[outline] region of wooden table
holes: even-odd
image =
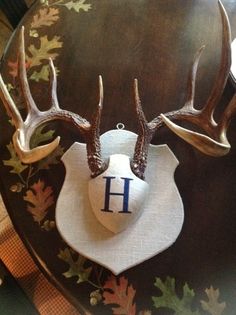
[[[231,123],[228,134],[232,148],[229,154],[221,158],[213,158],[200,153],[164,128],[154,137],[153,144],[167,143],[181,163],[175,174],[175,180],[183,200],[185,211],[185,220],[182,232],[173,246],[157,256],[115,278],[111,273],[92,262],[88,261],[78,263],[78,257],[62,240],[56,229],[54,219],[55,206],[65,174],[65,169],[59,158],[74,142],[84,140],[71,125],[62,123],[50,123],[46,135],[39,131],[34,138],[34,143],[50,139],[54,136],[52,130],[62,136],[61,146],[50,160],[29,166],[23,165],[18,161],[10,144],[13,130],[2,106],[1,109],[0,138],[1,143],[0,158],[1,193],[15,227],[35,261],[44,273],[83,314],[169,314],[174,311],[178,314],[235,314],[236,304],[236,141],[236,130],[235,119]],[[209,94],[219,67],[221,48],[221,23],[217,0],[178,0],[110,1],[104,0],[68,1],[49,0],[48,4],[39,2],[29,10],[22,22],[25,26],[27,62],[27,71],[32,93],[36,102],[41,109],[47,109],[49,88],[48,83],[48,57],[54,58],[58,73],[58,96],[61,107],[78,113],[89,120],[97,103],[98,89],[97,85],[98,75],[103,74],[105,96],[101,127],[102,133],[113,128],[121,121],[129,131],[137,131],[137,123],[134,117],[132,81],[137,77],[140,83],[140,92],[145,113],[149,121],[160,113],[181,107],[185,101],[187,74],[195,53],[202,44],[207,44],[199,66],[195,103],[198,108],[205,102]],[[9,89],[23,114],[24,106],[18,87],[16,68],[19,25],[6,50],[0,70]],[[224,0],[231,24],[233,37],[236,37],[236,5],[234,1]],[[229,81],[216,113],[217,117],[235,92]],[[213,313],[211,302],[218,309]],[[118,313],[119,305],[123,311]]]

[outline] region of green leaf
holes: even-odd
[[[77,283],[81,283],[87,281],[89,278],[90,274],[92,270],[92,267],[85,268],[84,265],[87,259],[82,256],[80,254],[76,260],[72,256],[71,250],[68,248],[63,249],[65,250],[60,250],[58,257],[64,261],[68,264],[69,264],[69,270],[62,274],[67,278],[70,278],[75,276],[78,277]]]
[[[36,130],[31,138],[31,147],[34,148],[38,146],[38,145],[42,143],[53,139],[53,136],[55,132],[55,130],[50,130],[46,132],[42,133],[42,132],[45,127],[45,125],[43,125],[36,129]]]
[[[49,74],[50,76],[49,70],[49,66],[47,65],[43,65],[41,69],[38,71],[34,71],[30,77],[31,80],[38,82],[41,80],[45,81],[49,81]]]
[[[174,315],[199,315],[201,314],[197,311],[192,311],[191,304],[192,306],[193,299],[195,295],[194,291],[190,289],[187,283],[186,282],[183,288],[183,295],[182,299],[177,296],[175,285],[175,279],[173,278],[167,277],[164,283],[160,278],[156,278],[156,281],[154,285],[162,292],[162,295],[157,297],[152,297],[152,299],[156,308],[167,308],[172,310],[175,311]]]
[[[61,156],[64,154],[64,148],[62,146],[58,145],[58,146],[51,154],[40,161],[38,163],[38,170],[45,169],[49,169],[50,167],[50,165],[55,165],[59,163],[60,161]]]
[[[31,80],[38,82],[41,80],[44,81],[49,81],[50,75],[49,65],[43,65],[41,69],[38,71],[34,71],[30,77],[30,81]],[[59,72],[60,71],[56,68],[55,67],[56,73],[57,75]]]
[[[211,286],[210,288],[205,290],[205,292],[208,298],[208,301],[203,301],[202,299],[201,303],[202,309],[212,315],[222,315],[222,314],[226,307],[226,303],[224,302],[219,303],[218,299],[219,299],[220,294],[219,289],[216,289],[216,290]]]
[[[91,4],[85,4],[85,1],[87,0],[81,0],[77,1],[70,1],[67,3],[63,5],[65,6],[70,10],[74,9],[78,14],[80,10],[82,10],[86,12],[91,9]]]
[[[8,166],[12,167],[11,173],[19,174],[23,172],[24,170],[28,168],[28,165],[22,164],[22,163],[16,153],[12,142],[9,143],[11,144],[7,145],[7,148],[11,156],[12,157],[8,160],[3,160],[3,164],[6,166]]]

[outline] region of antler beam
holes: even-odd
[[[219,102],[225,87],[229,74],[231,62],[231,40],[230,27],[227,15],[221,2],[219,0],[219,5],[222,21],[222,44],[221,63],[219,71],[209,97],[206,103],[201,110],[196,110],[194,107],[194,94],[196,79],[196,73],[199,62],[199,58],[195,58],[192,69],[196,69],[196,70],[189,74],[188,87],[193,85],[193,87],[190,91],[188,99],[183,108],[178,111],[161,115],[163,122],[175,133],[189,143],[204,153],[213,156],[221,156],[228,153],[231,148],[226,136],[227,128],[230,120],[236,109],[235,96],[223,113],[220,120],[217,124],[214,119],[214,112],[216,107]],[[191,122],[203,130],[207,134],[203,134],[183,128],[173,123],[172,120],[182,120]]]
[[[24,27],[21,28],[18,63],[18,73],[21,91],[26,105],[27,113],[25,121],[22,119],[21,115],[9,93],[0,74],[0,96],[8,114],[11,117],[16,130],[13,136],[13,142],[16,151],[23,163],[33,163],[47,156],[58,146],[61,137],[58,137],[48,144],[31,149],[30,146],[30,140],[35,130],[41,125],[49,121],[56,120],[62,120],[70,122],[81,132],[85,139],[87,145],[88,159],[88,163],[92,173],[92,176],[95,176],[102,172],[106,167],[105,162],[101,159],[99,132],[99,128],[103,97],[103,88],[101,75],[99,78],[99,102],[97,111],[93,119],[91,125],[87,120],[72,112],[61,109],[58,102],[56,90],[57,88],[57,81],[55,69],[52,60],[49,61],[50,67],[51,107],[48,111],[40,111],[37,107],[32,97],[28,83],[25,64]]]
[[[205,154],[213,156],[221,156],[227,154],[231,148],[226,136],[227,129],[231,118],[236,111],[236,96],[234,96],[224,112],[219,122],[217,124],[214,119],[214,112],[216,107],[219,102],[225,87],[229,74],[231,62],[231,36],[230,27],[227,14],[221,2],[218,2],[221,15],[222,25],[222,45],[220,69],[206,104],[200,110],[194,109],[194,102],[196,79],[197,71],[199,62],[204,46],[200,48],[195,57],[189,73],[187,85],[187,99],[184,106],[181,109],[162,114],[148,123],[147,122],[142,111],[141,104],[137,91],[137,81],[135,81],[135,89],[136,111],[140,126],[141,126],[135,149],[133,160],[131,162],[131,167],[135,174],[141,178],[144,178],[144,172],[146,167],[146,163],[148,151],[148,146],[155,132],[164,124],[172,130],[176,134],[190,144]],[[172,122],[177,120],[188,121],[203,130],[206,134],[203,134],[186,129]]]

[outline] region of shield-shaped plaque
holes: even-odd
[[[145,203],[144,202],[141,216],[124,230],[119,233],[114,234],[102,225],[95,216],[90,203],[88,189],[89,183],[91,179],[87,161],[86,144],[74,143],[62,158],[66,168],[66,177],[60,194],[57,202],[56,213],[56,221],[58,229],[63,238],[71,247],[82,255],[110,269],[115,275],[154,256],[166,249],[174,243],[180,232],[182,227],[184,216],[182,201],[174,181],[174,172],[178,164],[177,160],[167,145],[155,146],[150,144],[146,176],[146,180],[149,186]],[[137,135],[131,132],[123,130],[113,130],[107,132],[101,136],[101,142],[103,150],[102,154],[105,158],[109,158],[113,154],[124,154],[128,156],[132,156]]]

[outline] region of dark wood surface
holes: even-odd
[[[161,113],[181,107],[185,100],[187,74],[195,53],[202,44],[206,45],[199,67],[196,92],[196,107],[200,108],[208,97],[218,70],[221,50],[221,23],[217,0],[147,0],[143,1],[101,0],[86,0],[92,7],[89,11],[80,10],[78,13],[63,6],[50,6],[59,10],[59,19],[51,26],[44,26],[37,29],[38,37],[29,37],[33,18],[44,6],[38,3],[29,10],[22,22],[26,29],[26,46],[34,45],[39,48],[39,38],[47,34],[49,40],[58,35],[63,43],[54,62],[59,69],[58,82],[58,96],[61,107],[78,113],[89,120],[97,104],[98,88],[98,75],[102,74],[104,82],[105,96],[101,127],[102,132],[114,128],[118,122],[123,122],[128,130],[137,131],[137,123],[134,116],[133,79],[138,77],[143,107],[149,120]],[[155,309],[151,296],[161,296],[161,292],[154,285],[155,277],[159,277],[164,281],[168,276],[176,279],[177,292],[181,298],[182,293],[181,289],[185,282],[194,290],[196,295],[192,306],[193,310],[199,309],[200,314],[209,314],[201,308],[200,300],[207,299],[204,290],[212,285],[220,290],[220,301],[226,301],[227,306],[223,314],[235,314],[236,305],[236,148],[236,126],[233,118],[228,133],[232,149],[226,157],[214,158],[203,155],[165,129],[156,134],[153,144],[167,143],[181,162],[174,177],[183,200],[185,211],[185,220],[182,232],[173,246],[157,256],[123,274],[136,290],[135,300],[137,311],[148,309],[154,314],[173,314],[167,309]],[[59,250],[67,247],[56,230],[45,231],[33,219],[23,198],[28,188],[24,186],[19,193],[12,192],[11,188],[19,181],[17,174],[10,173],[10,168],[1,163],[0,169],[1,183],[1,192],[12,220],[19,234],[35,260],[46,275],[83,314],[87,310],[93,314],[112,314],[111,306],[100,303],[92,308],[89,302],[89,293],[95,289],[85,282],[78,285],[75,278],[66,279],[63,274],[69,267],[58,257]],[[9,44],[3,59],[1,70],[5,82],[16,86],[11,92],[21,108],[22,102],[17,89],[17,81],[10,74],[9,61],[16,61],[19,26]],[[29,186],[40,179],[53,188],[56,200],[64,178],[65,172],[62,162],[40,172],[31,179]],[[9,153],[6,146],[10,141],[13,130],[10,126],[3,107],[1,107],[0,125],[1,143],[0,160],[9,160]],[[67,149],[75,141],[82,141],[81,137],[70,125],[53,123],[48,126],[62,136],[62,146]],[[38,106],[42,109],[47,109],[49,87],[47,82],[30,80],[31,91]],[[228,13],[232,29],[232,37],[236,36],[236,2],[229,0],[222,1]],[[234,89],[229,81],[216,113],[217,118],[234,93]],[[101,280],[104,284],[110,273],[104,270]],[[47,218],[53,222],[55,204]],[[29,68],[28,72],[29,78],[35,69]],[[42,64],[46,65],[48,61],[44,60]],[[100,267],[93,265],[95,269]]]

